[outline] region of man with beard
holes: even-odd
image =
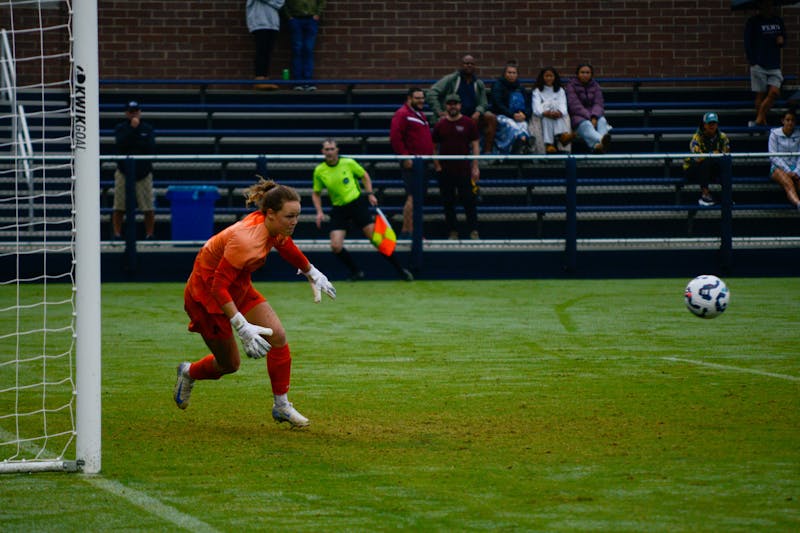
[[[434,167],[436,171],[442,200],[449,240],[459,239],[455,209],[456,192],[465,211],[470,238],[478,239],[475,191],[480,175],[478,159],[470,160],[434,160]],[[446,97],[446,115],[439,119],[433,130],[433,141],[436,147],[436,153],[440,155],[480,155],[479,134],[474,121],[461,113],[461,97],[454,92]]]

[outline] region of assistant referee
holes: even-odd
[[[377,206],[378,201],[372,189],[372,184],[369,174],[355,159],[339,156],[339,149],[335,140],[329,138],[323,141],[322,150],[325,160],[316,167],[313,174],[313,184],[312,201],[316,210],[316,226],[322,228],[323,215],[321,193],[326,188],[332,205],[330,213],[330,241],[331,249],[335,255],[350,271],[349,279],[355,281],[365,278],[364,272],[360,269],[344,246],[344,241],[348,227],[352,223],[361,228],[366,238],[371,240],[374,230],[374,221],[369,211],[370,206]],[[394,255],[384,256],[393,266],[401,278],[407,281],[413,281],[413,276],[410,271],[402,267]],[[361,183],[366,194],[362,194]]]

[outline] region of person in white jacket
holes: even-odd
[[[533,134],[538,138],[543,139],[545,153],[555,153],[559,151],[556,145],[557,140],[564,146],[569,145],[572,139],[567,106],[566,93],[562,87],[559,73],[552,67],[546,67],[539,72],[532,94],[532,115],[540,120],[541,128],[541,136]],[[538,126],[532,120],[532,128]]]
[[[800,130],[796,128],[797,116],[796,111],[790,109],[784,112],[782,119],[782,127],[771,130],[768,142],[768,150],[770,154],[788,153],[793,155],[785,156],[773,155],[770,159],[771,166],[770,171],[771,178],[783,187],[788,200],[800,210],[800,197],[798,193],[800,189]]]
[[[279,11],[283,6],[286,0],[246,0],[246,21],[249,32],[253,35],[255,46],[254,68],[255,80],[269,80],[272,53],[280,28],[280,15]],[[254,88],[262,90],[278,90],[278,85],[261,82],[254,84]]]

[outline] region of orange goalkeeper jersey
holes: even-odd
[[[261,211],[256,211],[210,238],[197,254],[188,283],[189,291],[193,299],[199,302],[211,313],[222,313],[221,305],[236,300],[248,291],[252,283],[251,274],[265,264],[268,252],[274,247],[286,262],[305,271],[310,263],[288,235],[270,236],[264,222],[266,217]]]

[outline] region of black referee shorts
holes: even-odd
[[[345,230],[349,229],[351,221],[359,230],[373,222],[373,218],[369,211],[369,203],[367,197],[362,195],[355,200],[347,204],[340,206],[333,206],[330,212],[330,230]]]

